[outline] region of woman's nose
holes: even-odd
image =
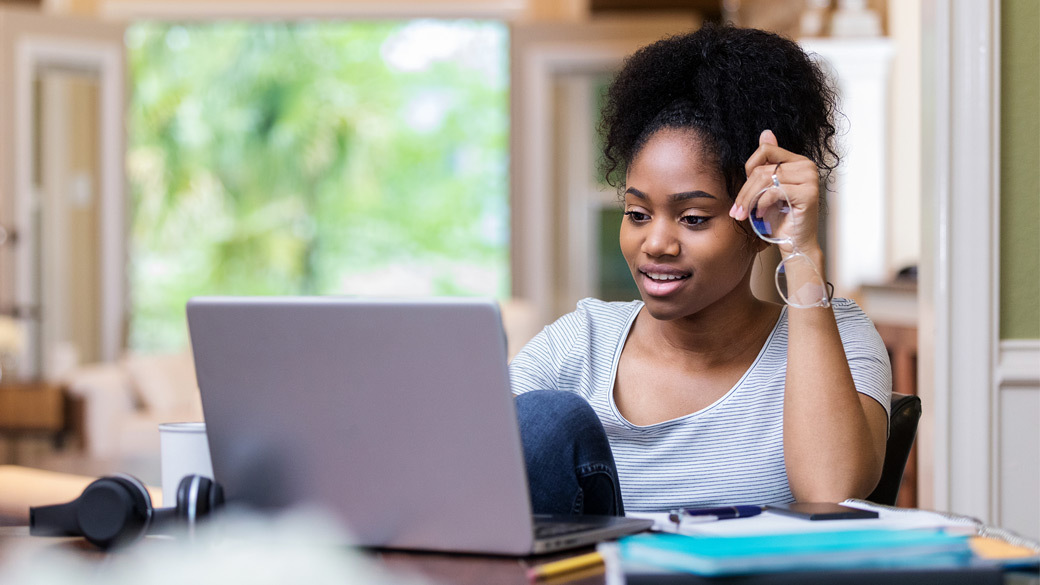
[[[648,227],[646,238],[644,239],[642,249],[644,253],[651,257],[670,256],[675,256],[679,254],[680,248],[679,241],[676,232],[677,226],[672,222],[664,220],[654,219]]]

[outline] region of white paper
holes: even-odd
[[[910,529],[944,529],[973,534],[976,530],[976,524],[969,519],[951,518],[945,515],[924,510],[908,509],[891,510],[856,501],[843,503],[851,507],[876,510],[880,518],[870,519],[812,521],[766,511],[756,516],[707,522],[685,523],[680,526],[669,520],[669,513],[629,513],[628,516],[655,520],[654,530],[706,536],[745,536],[871,529],[905,530]]]

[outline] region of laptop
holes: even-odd
[[[227,499],[261,509],[280,509],[302,504],[319,505],[338,517],[361,546],[511,555],[528,555],[581,546],[649,528],[650,520],[608,517],[534,517],[531,510],[525,466],[507,370],[505,337],[497,304],[491,300],[463,299],[385,300],[332,297],[208,297],[189,300],[187,313],[215,480],[223,485]]]

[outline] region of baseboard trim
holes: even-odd
[[[998,366],[996,374],[998,388],[1007,386],[1040,388],[1040,339],[1002,340],[999,346]]]

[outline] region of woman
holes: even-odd
[[[609,89],[604,115],[606,176],[623,193],[625,218],[620,232],[620,246],[643,300],[618,304],[589,299],[537,335],[510,365],[535,512],[613,514],[715,504],[760,504],[795,501],[834,502],[868,495],[880,477],[887,431],[891,380],[887,353],[873,325],[851,300],[829,298],[818,270],[825,265],[817,234],[821,176],[836,166],[833,138],[834,95],[818,67],[793,42],[763,31],[707,26],[694,33],[662,40],[631,55]],[[751,273],[756,254],[770,245],[758,232],[776,242],[788,262],[786,306],[759,300],[751,294]],[[766,217],[753,224],[747,220],[754,209]]]

